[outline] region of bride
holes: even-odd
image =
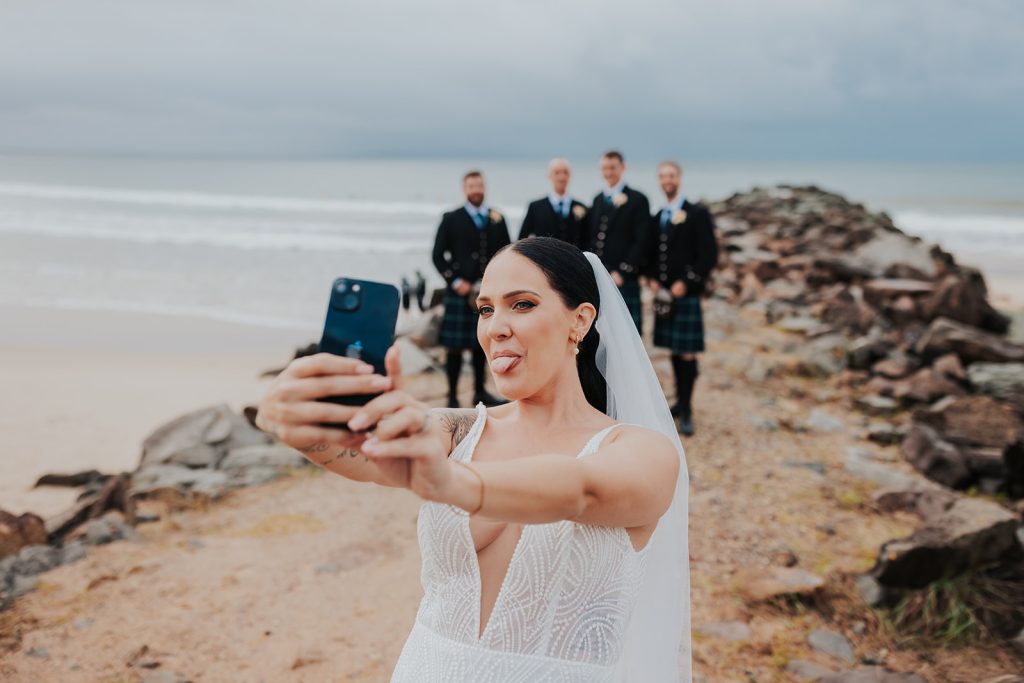
[[[259,407],[257,424],[323,467],[354,480],[408,488],[425,500],[418,522],[424,596],[391,682],[686,682],[690,679],[687,475],[682,447],[656,376],[622,298],[597,257],[556,239],[536,236],[510,244],[490,260],[478,296],[478,337],[500,392],[512,402],[488,410],[481,404],[474,410],[432,409],[403,392],[398,348],[388,351],[386,378],[359,361],[326,354],[297,359],[277,378]],[[362,408],[315,401],[322,396],[383,392]],[[347,423],[350,431],[320,427],[323,422]]]

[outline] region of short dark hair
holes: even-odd
[[[624,158],[621,152],[614,150],[610,150],[605,152],[602,156],[602,158],[615,159],[620,163],[624,163]]]
[[[483,173],[479,170],[474,169],[465,173],[463,177],[463,183],[472,178],[483,178]]]

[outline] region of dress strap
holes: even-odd
[[[627,423],[617,423],[605,428],[593,435],[577,456],[578,459],[597,451],[606,436],[618,427],[625,426],[632,426]]]
[[[470,461],[477,444],[482,434],[487,415],[486,408],[483,403],[478,403],[477,408],[477,417],[465,438],[453,449],[449,457],[458,461],[466,463]]]

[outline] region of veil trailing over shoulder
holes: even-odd
[[[599,290],[600,310],[595,325],[600,337],[596,358],[598,369],[606,380],[608,391],[607,414],[617,421],[639,425],[665,434],[677,448],[680,459],[680,470],[672,503],[660,520],[649,542],[646,573],[628,629],[620,669],[623,680],[633,683],[691,682],[690,609],[688,534],[688,476],[684,450],[659,381],[624,301],[606,269],[594,253],[585,252],[595,272]]]

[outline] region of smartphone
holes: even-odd
[[[372,365],[376,374],[386,375],[384,360],[386,352],[393,343],[400,302],[400,294],[398,288],[390,284],[342,277],[335,280],[332,287],[320,344],[320,351],[360,359]],[[347,405],[363,405],[380,393],[329,397],[320,400]],[[332,424],[327,426],[343,428],[346,425]]]

